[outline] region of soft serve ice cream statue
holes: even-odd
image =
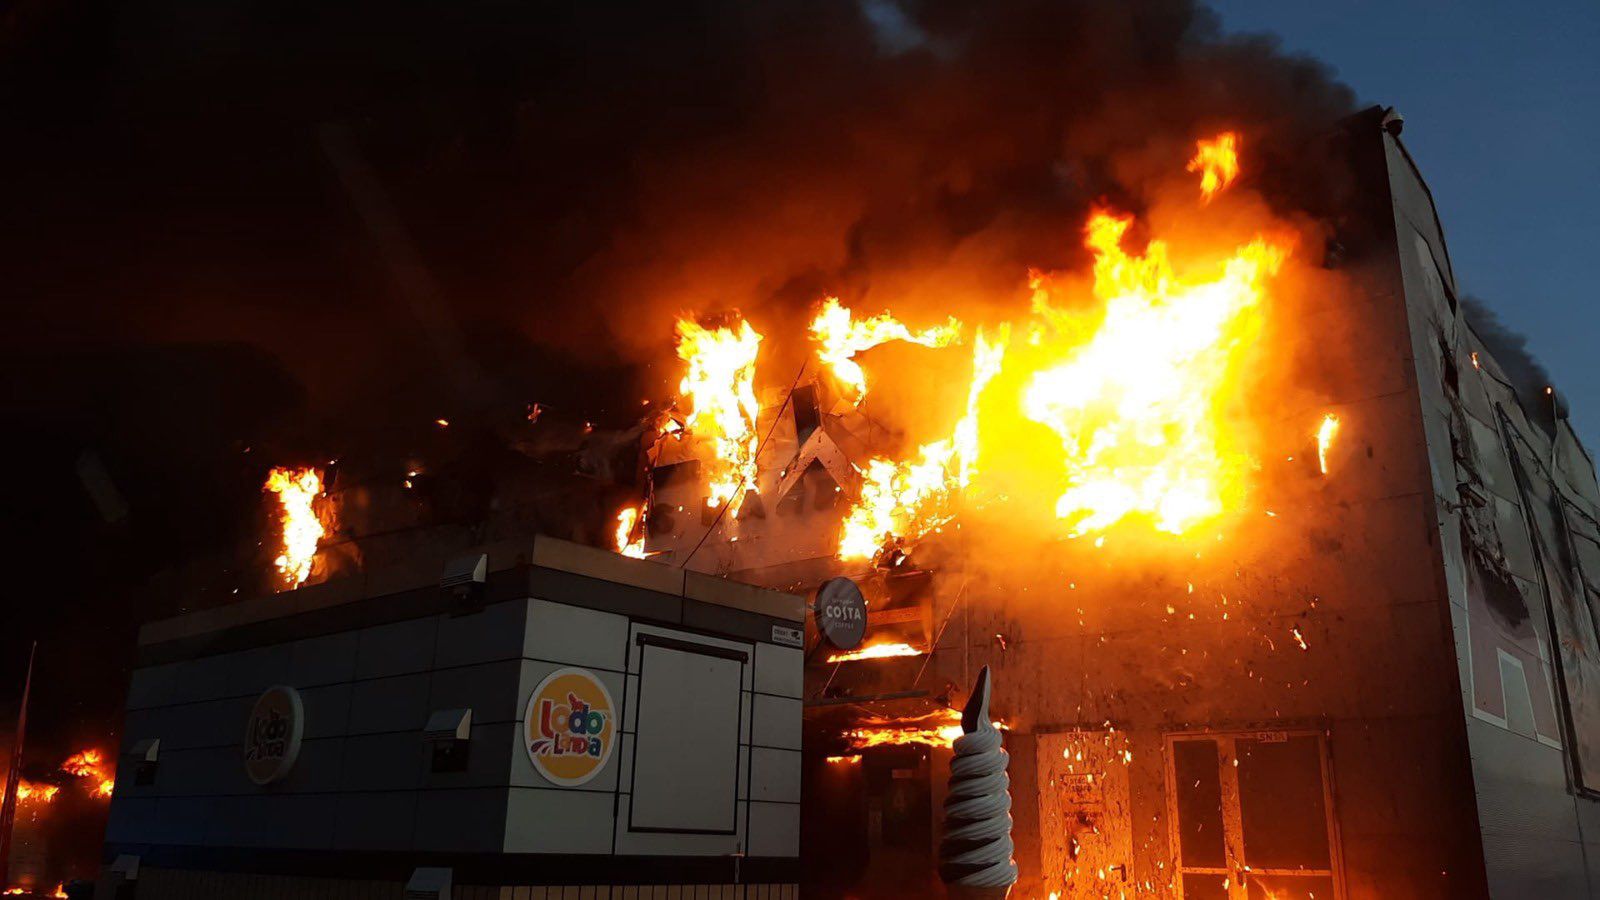
[[[1002,746],[1002,737],[990,718],[991,673],[988,666],[983,667],[962,714],[962,735],[955,739],[948,792],[944,802],[945,832],[939,848],[939,872],[950,897],[995,900],[1006,897],[1017,878],[1017,867],[1013,857],[1011,802],[1007,771],[1009,756]]]

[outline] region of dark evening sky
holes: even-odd
[[[1527,4],[1415,2],[1280,3],[1267,0],[1222,0],[1213,3],[1227,31],[1276,32],[1287,51],[1308,53],[1325,61],[1366,102],[1393,105],[1406,117],[1405,143],[1417,160],[1438,204],[1456,273],[1465,291],[1488,302],[1508,328],[1521,332],[1572,404],[1574,424],[1591,452],[1600,446],[1600,358],[1595,354],[1600,322],[1593,268],[1600,225],[1600,4],[1578,0]]]

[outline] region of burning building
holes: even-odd
[[[952,299],[942,317],[862,316],[838,298],[820,299],[807,338],[815,351],[798,373],[757,377],[758,354],[789,337],[736,316],[679,326],[679,355],[706,378],[685,378],[678,408],[658,421],[646,497],[620,514],[617,549],[748,582],[809,594],[831,579],[850,578],[864,597],[865,639],[834,647],[817,626],[807,630],[805,848],[818,896],[916,896],[931,890],[935,819],[960,692],[982,664],[995,671],[994,709],[1008,734],[1021,896],[1064,898],[1437,898],[1590,895],[1600,733],[1595,723],[1593,606],[1600,583],[1600,489],[1560,397],[1482,339],[1465,311],[1434,204],[1391,111],[1373,108],[1292,152],[1325,160],[1326,184],[1288,212],[1268,201],[1270,173],[1251,172],[1247,135],[1201,139],[1185,181],[1160,181],[1141,216],[1101,206],[1084,227],[1088,269],[1026,273],[1029,313],[1002,318],[980,305]]]

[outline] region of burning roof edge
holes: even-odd
[[[488,574],[524,567],[552,570],[801,623],[807,614],[803,597],[649,561],[624,557],[610,551],[541,535],[528,539],[498,542],[467,551],[486,555]],[[148,622],[140,628],[138,643],[141,647],[189,638],[370,599],[438,586],[445,560],[422,557],[407,564],[353,575],[294,590]]]

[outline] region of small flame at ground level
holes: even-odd
[[[827,658],[827,662],[834,663],[859,660],[919,656],[924,652],[904,642],[894,642],[892,643],[881,643],[862,647],[852,651],[833,654]]]
[[[319,542],[326,532],[314,508],[316,499],[322,495],[324,488],[321,471],[314,467],[275,467],[270,472],[263,488],[264,492],[276,495],[280,507],[279,520],[281,524],[281,551],[274,561],[286,588],[295,588],[304,583],[310,574]]]
[[[708,461],[708,506],[717,507],[729,502],[737,513],[742,496],[741,488],[756,490],[757,421],[759,409],[753,386],[757,355],[762,337],[747,321],[740,319],[735,327],[722,326],[708,329],[690,318],[677,321],[677,354],[688,366],[679,386],[680,395],[692,406],[685,424],[697,440],[709,444],[712,459]]]

